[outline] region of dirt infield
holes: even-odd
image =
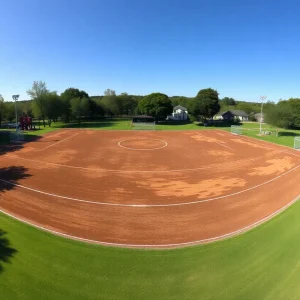
[[[46,135],[39,140],[29,143],[0,155],[0,185],[2,190],[0,202],[0,210],[28,222],[59,233],[106,244],[145,247],[171,247],[214,240],[248,228],[266,219],[287,205],[300,194],[300,153],[294,150],[217,130],[197,131],[154,131],[150,132],[132,131],[117,131],[61,130]],[[18,174],[21,167],[24,174]]]

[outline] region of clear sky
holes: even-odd
[[[161,92],[172,96],[176,95],[195,96],[200,89],[210,87],[218,90],[221,97],[227,96],[246,101],[259,101],[260,95],[267,95],[269,100],[277,101],[279,98],[300,97],[300,1],[228,0],[169,1],[163,0],[46,0],[0,0],[0,92],[6,100],[11,100],[11,94],[20,94],[20,99],[29,99],[25,91],[31,87],[34,80],[46,81],[49,89],[61,92],[70,87],[74,87],[85,90],[91,95],[102,95],[106,88],[114,89],[118,93],[125,92],[142,95],[154,92]]]

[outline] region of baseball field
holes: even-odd
[[[135,131],[75,129],[62,129],[49,132],[29,143],[2,146],[1,156],[0,247],[0,290],[5,299],[233,299],[296,299],[300,291],[297,283],[300,276],[299,261],[299,206],[300,153],[290,148],[259,140],[247,135],[233,135],[227,131],[216,129],[209,130]]]

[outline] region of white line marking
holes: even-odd
[[[105,202],[99,202],[82,199],[74,198],[55,194],[46,192],[36,189],[28,187],[8,181],[1,179],[0,180],[2,182],[25,189],[38,193],[53,197],[55,197],[72,201],[82,202],[85,203],[99,205],[115,206],[122,207],[138,207],[142,208],[159,207],[163,207],[180,206],[196,204],[214,201],[238,195],[260,187],[265,185],[278,179],[286,175],[300,167],[299,165],[278,176],[260,184],[250,187],[250,188],[233,193],[212,198],[205,199],[196,201],[177,203],[159,204],[125,204]]]
[[[222,146],[231,150],[236,151],[234,149],[222,144],[223,143],[217,142],[216,143]]]
[[[41,149],[37,149],[37,151],[42,151],[46,149],[56,145],[73,137],[79,134],[80,133],[77,133],[60,141],[54,143],[46,147]]]
[[[194,241],[180,243],[164,244],[152,245],[154,244],[130,244],[120,243],[106,242],[95,240],[83,238],[52,230],[42,226],[32,223],[21,218],[15,216],[1,209],[0,210],[2,213],[21,222],[26,224],[56,235],[71,239],[94,244],[109,246],[114,246],[134,248],[159,248],[182,247],[192,245],[207,243],[235,236],[248,230],[252,229],[274,217],[280,213],[285,210],[298,200],[300,196],[299,194],[296,198],[283,207],[269,215],[260,220],[249,225],[232,232],[218,236],[213,237]]]
[[[132,138],[130,139],[125,139],[118,142],[118,146],[119,146],[126,149],[138,151],[152,150],[156,150],[164,148],[169,144],[165,141],[160,139],[144,138]],[[138,139],[142,140],[145,139],[159,141],[163,143],[164,143],[164,145],[160,147],[152,148],[143,148],[145,149],[139,148],[133,148],[127,147],[122,145],[123,142],[131,140],[136,140]]]
[[[250,139],[252,141],[256,141],[257,143],[262,142],[267,143],[274,146],[275,147],[277,146],[286,148],[293,151],[299,151],[291,147],[280,144],[279,144],[269,141],[261,139],[259,139],[249,136],[241,135],[238,137],[242,137],[246,139]],[[219,131],[220,131],[224,133],[225,132],[231,135],[231,133],[225,130],[217,129],[213,129]],[[272,148],[264,147],[267,149],[274,149]]]
[[[233,151],[235,151],[235,150],[227,146],[222,144],[222,143],[216,141],[215,143],[216,143],[224,147]],[[198,135],[201,136],[202,136],[202,135],[197,132]]]

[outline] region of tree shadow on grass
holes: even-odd
[[[0,168],[0,194],[6,192],[15,188],[18,180],[30,177],[31,175],[27,173],[27,169],[21,166],[10,166],[12,167]],[[4,268],[4,263],[11,263],[12,258],[18,251],[12,247],[9,241],[6,236],[7,232],[0,229],[0,275]],[[0,205],[1,203],[1,196],[0,198]]]
[[[209,123],[208,123],[207,127],[213,127],[211,128],[217,127],[215,128],[231,127],[231,125],[235,125],[240,126],[244,124],[242,123],[231,122],[225,121],[214,121]]]
[[[294,132],[290,132],[286,131],[288,132],[282,131],[284,132],[279,131],[278,134],[278,136],[282,136],[293,137],[300,136],[300,130],[299,133]]]
[[[4,263],[11,263],[11,260],[13,256],[17,253],[17,250],[12,247],[9,241],[6,236],[7,233],[1,229],[0,230],[0,275],[2,271],[3,273],[4,267]]]

